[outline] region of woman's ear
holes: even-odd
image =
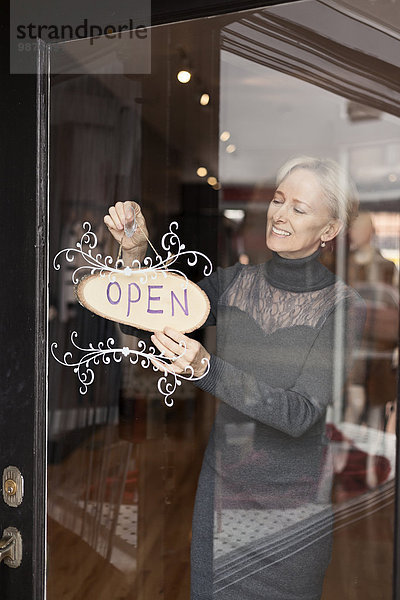
[[[330,241],[336,237],[340,232],[343,228],[343,223],[340,219],[336,219],[332,221],[331,221],[325,229],[322,235],[321,236],[321,240],[322,242],[326,242]]]

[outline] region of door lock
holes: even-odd
[[[12,568],[15,568],[19,567],[22,561],[22,538],[20,532],[15,527],[9,527],[4,530],[3,535],[0,541],[0,562],[4,561],[6,565]]]
[[[9,506],[16,507],[20,505],[24,497],[23,477],[18,468],[14,466],[8,466],[3,470],[2,485],[2,489],[4,502]]]

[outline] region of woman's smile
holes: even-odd
[[[274,225],[272,225],[272,230],[273,234],[277,235],[280,237],[285,237],[291,235],[290,232],[278,228]]]

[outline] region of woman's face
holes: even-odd
[[[317,250],[321,242],[333,239],[340,229],[340,222],[332,217],[328,205],[324,199],[320,183],[313,172],[299,167],[286,177],[278,187],[270,204],[267,215],[266,236],[266,243],[269,249],[275,251],[284,258],[300,258],[308,256]]]

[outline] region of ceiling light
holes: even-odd
[[[206,176],[208,172],[206,168],[204,167],[199,167],[196,172],[199,177],[204,177]]]
[[[200,98],[200,104],[204,106],[208,105],[210,98],[209,94],[205,93],[203,93]]]
[[[180,70],[177,75],[177,78],[180,83],[185,84],[189,82],[191,78],[191,74],[189,71],[185,70]]]
[[[230,132],[226,131],[223,131],[220,135],[220,140],[224,142],[228,140],[229,140],[230,136]]]
[[[237,222],[241,222],[243,219],[245,215],[245,211],[242,209],[225,209],[223,213],[225,217],[229,219]]]

